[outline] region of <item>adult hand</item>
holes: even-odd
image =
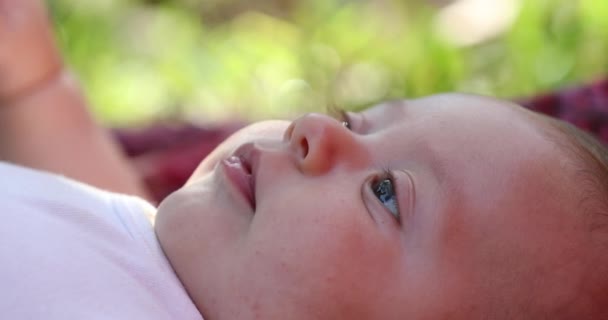
[[[0,108],[38,88],[45,86],[47,82],[59,75],[63,65],[61,57],[54,41],[52,29],[43,0],[0,0]]]

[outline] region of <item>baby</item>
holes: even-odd
[[[608,155],[602,147],[570,126],[543,117],[503,101],[466,95],[450,94],[415,100],[382,104],[359,113],[349,113],[342,122],[323,115],[308,114],[292,122],[262,122],[246,129],[227,141],[202,163],[188,184],[161,204],[156,221],[157,237],[178,276],[201,312],[210,319],[604,319],[608,314],[608,229]]]
[[[160,314],[164,308],[176,308],[172,303],[150,303],[156,296],[171,293],[182,313],[180,318],[240,319],[607,319],[608,311],[608,152],[597,142],[572,126],[528,111],[509,102],[462,94],[445,94],[415,100],[388,102],[357,113],[343,112],[338,119],[320,114],[309,114],[292,121],[266,121],[249,126],[229,138],[202,162],[188,183],[158,206],[154,227],[158,242],[146,235],[148,251],[161,257],[153,261],[161,278],[146,270],[127,274],[147,290],[128,292],[142,295],[156,313],[148,317],[175,318],[177,313]],[[35,197],[60,198],[67,208],[79,208],[78,195],[98,205],[90,217],[105,219],[99,209],[118,196],[46,174],[0,163],[0,169],[16,188],[26,189],[29,181],[43,181],[61,192],[43,195],[44,189],[32,184],[27,206],[20,206],[5,182],[0,184],[3,222],[29,208],[46,217]],[[152,225],[141,225],[147,204],[123,197],[125,207],[106,213],[121,223],[103,225],[105,233],[125,227],[130,233],[151,232]],[[70,171],[77,161],[55,170],[106,189],[143,194],[132,176],[103,180],[87,170]],[[36,95],[54,77],[32,76],[27,85],[0,85],[6,108],[16,102]],[[3,261],[33,260],[28,250],[16,250],[1,239],[0,251]],[[100,167],[129,171],[114,148],[101,148],[112,163],[96,162]],[[30,159],[21,153],[0,146],[0,154],[8,159]],[[50,105],[62,105],[74,92],[57,93],[63,98],[44,100]],[[131,262],[126,248],[114,262],[108,268]],[[12,315],[22,314],[18,304],[0,304]],[[125,246],[140,258],[127,236],[113,247]],[[7,281],[15,269],[0,266],[0,276]],[[79,209],[70,213],[70,219],[88,220]],[[123,226],[136,219],[141,232]],[[0,4],[10,2],[17,6],[34,1],[0,0]],[[44,158],[31,165],[48,170]],[[119,285],[111,295],[135,288]],[[104,252],[103,238],[91,250]],[[85,261],[63,260],[66,268]],[[3,286],[0,295],[5,302],[10,289]],[[88,300],[84,306],[98,311],[97,304]],[[0,66],[8,60],[0,49]],[[122,315],[108,309],[114,319]],[[0,238],[12,230],[6,226]],[[178,283],[154,285],[155,281]]]

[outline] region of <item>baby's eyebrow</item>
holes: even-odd
[[[325,110],[322,112],[325,114],[335,118],[339,116],[340,114],[346,110],[346,109],[342,107],[337,104],[332,102],[325,105]]]

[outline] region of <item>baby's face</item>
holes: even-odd
[[[322,115],[306,115],[292,122],[263,122],[244,129],[228,140],[203,162],[188,184],[160,205],[156,226],[159,240],[180,279],[206,319],[417,319],[466,318],[492,304],[505,305],[532,295],[548,303],[560,298],[570,283],[562,282],[552,290],[538,276],[576,273],[578,266],[568,262],[576,258],[584,234],[576,216],[566,214],[576,209],[561,157],[561,152],[540,133],[541,121],[523,109],[493,99],[461,95],[444,95],[417,100],[382,104],[357,114],[349,114],[351,130],[335,119]],[[242,169],[234,154],[249,168]]]

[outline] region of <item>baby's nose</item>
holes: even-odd
[[[358,153],[362,152],[363,145],[358,141],[357,136],[340,122],[328,116],[320,114],[307,114],[295,120],[286,131],[285,136],[294,155],[298,166],[301,171],[307,174],[316,175],[322,174],[341,164],[347,164],[352,161],[355,161]]]

